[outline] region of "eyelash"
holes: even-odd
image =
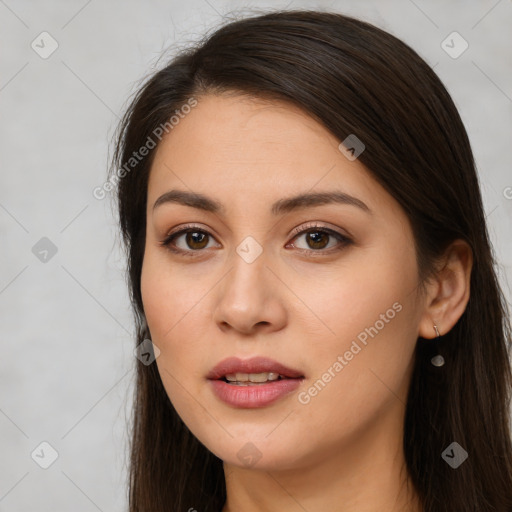
[[[313,222],[305,226],[295,229],[292,233],[294,239],[300,235],[312,232],[324,233],[335,238],[340,242],[338,246],[327,250],[319,249],[296,249],[303,253],[319,253],[330,254],[341,250],[354,242],[349,238],[336,231]],[[198,253],[203,252],[203,249],[193,250],[182,250],[170,244],[180,236],[190,232],[196,232],[204,234],[208,236],[212,236],[211,234],[197,226],[192,225],[188,225],[178,231],[170,233],[160,244],[168,250],[174,253],[189,257],[195,257]]]

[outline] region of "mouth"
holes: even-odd
[[[246,360],[233,357],[222,361],[211,370],[207,377],[211,384],[211,389],[218,399],[235,408],[258,408],[265,407],[289,395],[299,387],[305,378],[302,372],[287,367],[282,364],[267,358],[257,357]]]

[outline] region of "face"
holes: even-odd
[[[262,469],[297,468],[352,449],[369,436],[384,441],[400,431],[422,306],[417,297],[418,276],[411,225],[398,203],[377,183],[358,160],[351,160],[338,148],[340,141],[309,116],[285,103],[257,100],[236,96],[205,96],[161,141],[149,176],[146,241],[141,286],[144,308],[153,343],[161,350],[156,364],[170,400],[189,429],[212,452],[227,463],[239,466],[255,463]],[[271,358],[268,380],[286,372],[277,363],[296,371],[300,378],[241,385],[207,378],[214,367],[230,356],[244,361],[257,357]],[[213,204],[179,200],[178,194],[163,196],[172,190],[206,196]],[[309,200],[286,201],[298,195],[326,193],[339,200]]]

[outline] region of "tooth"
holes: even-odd
[[[253,373],[249,374],[249,381],[257,383],[260,382],[265,382],[269,379],[267,379],[268,374],[266,373]]]
[[[275,372],[262,372],[260,373],[256,373],[248,374],[244,373],[228,374],[225,377],[227,381],[231,382],[246,383],[250,382],[257,383],[263,383],[269,381],[274,381],[279,379],[279,373]]]
[[[259,383],[276,380],[279,378],[279,374],[274,372],[263,372],[259,373],[253,373],[248,375],[248,378],[250,382]]]

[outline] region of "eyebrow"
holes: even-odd
[[[322,205],[334,203],[355,206],[372,215],[372,210],[361,200],[344,192],[338,191],[327,191],[325,192],[305,193],[276,201],[271,208],[271,213],[275,216],[284,214],[295,210]],[[153,206],[153,210],[162,205],[168,203],[175,203],[210,212],[222,214],[226,212],[222,203],[203,194],[179,190],[171,190],[160,196],[155,202]]]

